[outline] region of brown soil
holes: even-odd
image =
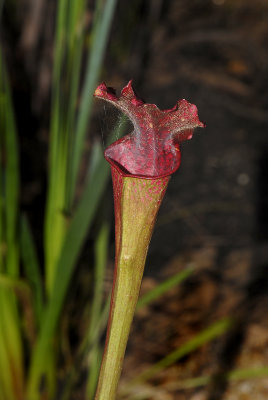
[[[268,365],[268,324],[266,312],[268,306],[267,287],[267,268],[254,271],[254,279],[249,279],[252,275],[250,251],[244,249],[230,252],[221,272],[215,270],[217,255],[217,248],[208,247],[174,258],[166,268],[162,276],[179,271],[189,265],[194,266],[195,272],[181,285],[169,291],[165,296],[138,312],[131,335],[124,370],[119,399],[139,399],[182,400],[186,399],[197,400],[231,400],[235,399],[247,400],[252,399],[263,400],[268,398],[268,377],[240,379],[229,383],[221,376],[239,368],[247,369],[260,368]],[[229,332],[204,345],[171,366],[158,373],[148,381],[139,383],[128,389],[124,388],[133,378],[199,333],[205,328],[224,317],[232,317],[236,323]],[[188,379],[201,376],[210,376],[209,382],[205,387],[199,386],[186,390],[184,386]],[[142,293],[155,286],[157,282],[151,276],[144,279]]]

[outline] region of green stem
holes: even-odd
[[[121,373],[125,351],[133,317],[135,310],[143,274],[144,264],[138,270],[130,263],[119,263],[113,297],[113,302],[110,319],[108,335],[101,371],[99,379],[99,386],[95,400],[110,400],[115,398],[118,383]]]
[[[113,168],[113,175],[115,206],[116,238],[116,265],[106,342],[102,364],[95,400],[111,400],[115,399],[118,383],[121,373],[126,346],[139,294],[147,252],[153,229],[157,213],[167,186],[169,178],[152,179],[136,178],[122,176],[119,171]]]

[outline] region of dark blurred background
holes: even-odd
[[[200,374],[219,365],[229,367],[263,365],[268,362],[267,290],[268,252],[268,93],[268,2],[263,0],[194,0],[186,2],[181,0],[119,0],[114,18],[101,79],[119,91],[132,78],[137,94],[150,103],[155,103],[161,108],[171,108],[179,98],[185,98],[198,106],[200,120],[207,122],[206,130],[197,129],[192,140],[182,144],[182,163],[180,169],[172,178],[160,212],[150,249],[145,273],[144,288],[151,288],[158,281],[190,264],[196,268],[196,273],[184,285],[148,310],[138,315],[131,338],[124,374],[126,378],[150,361],[154,361],[179,345],[189,333],[196,332],[211,320],[224,315],[237,315],[241,324],[235,335],[209,350],[205,349],[184,360],[187,372]],[[57,2],[40,0],[21,0],[4,9],[1,31],[13,92],[21,145],[22,207],[29,214],[41,244],[42,238],[39,221],[42,216],[45,200],[50,88],[52,65],[53,30]],[[242,386],[237,383],[227,389],[221,386],[215,399],[268,399],[268,381],[264,379]],[[103,103],[98,104],[88,132],[88,143],[95,137],[106,136],[108,131]],[[157,380],[159,396],[152,394],[153,399],[184,399],[185,394],[178,390],[165,390],[165,386],[177,379],[176,367],[168,376],[164,374]],[[193,400],[214,399],[207,392],[198,389],[191,394]],[[90,0],[87,17],[90,24],[94,2]],[[108,193],[112,202],[111,186]],[[114,239],[111,233],[111,248]]]

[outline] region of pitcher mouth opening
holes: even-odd
[[[167,173],[158,175],[151,176],[139,174],[134,174],[130,173],[127,169],[118,162],[114,160],[110,157],[104,154],[105,159],[109,162],[109,164],[119,172],[123,177],[136,178],[150,180],[152,180],[164,178],[170,176],[175,172],[176,172],[180,165],[179,161],[178,164],[174,169]]]

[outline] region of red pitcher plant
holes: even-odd
[[[157,214],[171,176],[179,168],[181,160],[180,143],[185,140],[192,138],[194,128],[205,126],[199,120],[196,106],[183,99],[178,101],[172,109],[160,110],[155,104],[147,104],[137,97],[132,87],[131,80],[118,97],[113,89],[108,87],[103,83],[99,85],[95,91],[95,97],[108,101],[128,116],[134,127],[133,132],[116,141],[105,150],[105,158],[110,163],[113,183],[115,218],[115,232],[116,244],[115,267],[112,295],[106,342],[95,400],[111,400],[115,399],[129,333],[140,289],[147,252]]]

